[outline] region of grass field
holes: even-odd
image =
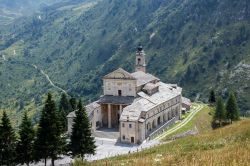
[[[228,126],[216,130],[212,130],[210,126],[210,121],[211,117],[209,113],[212,109],[208,107],[204,107],[204,109],[199,112],[189,124],[176,132],[182,132],[191,128],[195,125],[199,131],[199,134],[195,136],[190,136],[176,140],[171,142],[167,142],[163,144],[146,150],[138,153],[133,153],[129,155],[125,155],[107,159],[88,163],[75,162],[74,166],[83,165],[91,165],[95,166],[100,165],[136,165],[140,166],[163,165],[203,165],[207,166],[214,165],[223,165],[227,166],[234,165],[247,166],[250,162],[250,119],[245,119]]]

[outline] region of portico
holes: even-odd
[[[116,97],[108,95],[104,95],[103,97],[102,95],[98,102],[101,106],[102,122],[102,127],[111,128],[119,128],[119,120],[122,113],[123,108],[124,108],[132,103],[134,99],[134,97],[116,96]]]
[[[107,128],[119,128],[119,120],[122,110],[122,105],[106,104],[101,104],[102,123],[102,127]]]

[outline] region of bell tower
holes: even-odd
[[[146,72],[146,66],[145,53],[144,53],[142,45],[139,45],[137,49],[136,56],[136,60],[135,69],[136,73],[138,71]]]

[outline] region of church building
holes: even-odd
[[[171,124],[175,123],[175,121],[180,119],[182,107],[182,89],[175,84],[167,84],[160,81],[160,79],[146,72],[146,61],[144,52],[142,46],[139,46],[136,51],[135,66],[135,72],[130,73],[121,68],[118,69],[110,73],[103,77],[103,95],[96,101],[86,106],[86,110],[88,114],[91,123],[92,131],[94,132],[100,128],[113,128],[119,130],[119,139],[121,142],[134,144],[141,143],[149,137],[150,137],[158,131],[166,128]],[[67,116],[68,120],[68,132],[71,133],[73,120],[75,116],[75,112],[72,112]]]

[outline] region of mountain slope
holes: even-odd
[[[64,1],[62,0],[35,0],[37,1],[31,0],[0,0],[0,26],[4,25],[9,24],[15,21],[15,19],[19,18],[23,16],[30,15],[35,12],[38,12],[40,8],[59,2]]]
[[[0,42],[1,55],[5,55],[6,60],[0,67],[2,73],[12,70],[21,78],[12,78],[5,74],[0,75],[1,79],[6,80],[1,86],[4,93],[0,96],[2,100],[2,105],[8,106],[10,102],[3,101],[3,98],[10,99],[15,99],[26,96],[25,105],[31,101],[36,95],[40,95],[49,90],[60,92],[50,86],[39,72],[29,71],[28,67],[16,68],[16,63],[28,63],[31,68],[35,65],[49,75],[52,81],[71,95],[85,97],[86,100],[97,98],[101,93],[101,77],[119,66],[129,71],[133,71],[135,47],[141,42],[147,54],[148,66],[148,72],[153,73],[164,81],[172,83],[179,83],[184,89],[184,94],[192,98],[199,96],[202,100],[206,100],[209,90],[215,88],[217,92],[226,98],[231,89],[236,90],[242,111],[250,109],[249,93],[250,89],[250,25],[249,2],[245,0],[224,0],[220,1],[214,0],[169,0],[165,1],[157,0],[143,0],[127,1],[103,0],[101,1],[88,1],[78,2],[73,5],[63,4],[45,8],[39,14],[29,18],[22,19],[9,27],[6,33],[2,34]],[[24,82],[31,79],[25,77],[24,73],[37,80],[37,84],[25,84]],[[16,88],[10,91],[7,85],[11,87],[19,81],[24,88]],[[17,106],[23,100],[18,99]],[[25,92],[30,89],[30,93]]]

